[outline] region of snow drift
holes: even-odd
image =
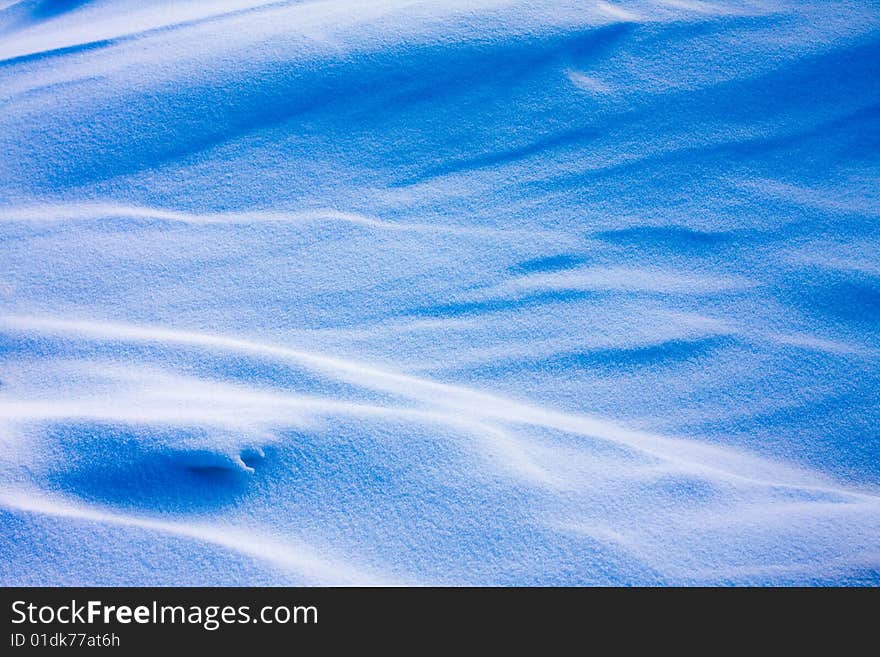
[[[880,228],[880,70],[880,13],[871,2],[696,1],[568,2],[344,2],[24,0],[0,6],[0,584],[877,584],[880,580]]]

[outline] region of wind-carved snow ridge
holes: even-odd
[[[880,339],[880,233],[877,228],[879,15],[871,3],[550,2],[259,2],[252,0],[59,3],[24,0],[0,8],[0,544],[0,584],[876,584],[880,579]]]

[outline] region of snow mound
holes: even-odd
[[[0,8],[0,585],[196,584],[880,584],[880,231],[880,75],[880,11],[870,2],[481,2],[346,2],[23,0]]]

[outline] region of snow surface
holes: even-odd
[[[568,2],[155,0],[25,0],[0,4],[0,584],[880,584],[880,129],[880,7],[874,2],[697,1]]]

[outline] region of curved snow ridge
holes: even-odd
[[[326,547],[320,550],[300,544],[294,539],[286,537],[282,540],[262,535],[253,527],[238,528],[224,525],[215,521],[210,524],[188,521],[172,521],[118,513],[77,503],[31,490],[0,490],[0,506],[11,510],[96,523],[135,527],[149,531],[178,536],[219,546],[266,562],[278,569],[297,575],[308,585],[331,586],[380,586],[403,585],[401,580],[374,574],[338,560],[328,560]]]
[[[11,35],[0,54],[3,59],[15,60],[97,44],[116,45],[182,31],[186,37],[192,33],[235,30],[233,42],[252,40],[255,34],[265,39],[294,31],[326,38],[355,37],[354,43],[380,39],[383,34],[371,25],[377,18],[387,22],[386,28],[398,33],[401,40],[456,35],[461,37],[478,36],[480,27],[491,25],[493,32],[525,33],[548,25],[573,26],[594,22],[646,20],[668,18],[673,14],[650,2],[628,2],[645,11],[629,11],[619,4],[598,1],[584,6],[546,8],[515,0],[483,0],[480,13],[475,14],[467,2],[452,0],[414,2],[410,0],[361,0],[354,9],[347,0],[212,0],[196,3],[155,3],[151,6],[129,0],[72,8],[79,11],[57,12],[40,21],[35,10],[28,17],[24,1],[5,9],[0,16],[0,30],[4,27]],[[719,16],[744,13],[716,8],[711,13]],[[213,46],[219,49],[230,47],[228,39]],[[694,6],[697,15],[709,13]]]
[[[329,223],[339,223],[379,230],[462,236],[476,236],[553,239],[553,231],[532,231],[502,228],[447,225],[436,223],[419,223],[386,221],[362,214],[326,208],[292,211],[255,210],[236,212],[189,212],[160,208],[121,205],[117,204],[84,202],[65,204],[44,204],[15,207],[0,207],[0,221],[28,223],[62,223],[68,221],[92,222],[113,218],[150,220],[199,226],[226,225],[295,224],[307,227],[314,224]]]
[[[168,3],[158,11],[141,3],[91,3],[86,1],[22,0],[0,10],[0,33],[7,33],[5,56],[0,61],[0,65],[29,61],[38,58],[118,44],[170,30],[192,27],[203,23],[237,16],[285,2],[272,1],[210,0],[206,2],[178,4]]]
[[[527,157],[591,146],[596,135],[603,147],[571,174],[582,176],[591,169],[607,176],[609,166],[632,166],[634,153],[613,148],[622,127],[638,145],[642,157],[688,157],[694,148],[714,149],[725,126],[726,105],[712,111],[731,90],[717,90],[718,80],[704,80],[697,99],[688,91],[678,94],[668,70],[640,72],[638,67],[626,66],[632,77],[616,87],[630,89],[638,107],[591,105],[588,112],[577,112],[571,95],[583,93],[565,75],[573,59],[601,67],[609,65],[617,42],[629,37],[614,32],[609,48],[604,30],[634,25],[631,18],[613,17],[602,6],[531,8],[525,3],[503,3],[474,12],[464,3],[371,4],[354,13],[343,2],[291,4],[271,11],[248,12],[242,25],[194,26],[176,37],[162,32],[157,43],[136,43],[116,56],[102,51],[70,52],[42,67],[13,67],[3,88],[6,95],[4,125],[23,136],[9,143],[28,179],[8,179],[8,185],[32,186],[39,194],[177,164],[197,154],[287,126],[295,135],[317,118],[316,137],[338,131],[344,97],[359,98],[351,123],[353,140],[375,120],[362,115],[384,117],[388,106],[394,107],[386,137],[361,143],[372,171],[384,174],[386,186],[408,184],[459,170],[488,169]],[[844,117],[853,107],[866,108],[871,96],[862,86],[854,87],[846,104],[815,98],[823,109],[812,114],[787,109],[785,122],[741,121],[735,132],[769,144],[816,128],[817,118]],[[475,77],[502,94],[511,76],[550,88],[560,120],[544,121],[537,105],[514,123],[490,101],[481,111]],[[429,131],[421,98],[431,97],[447,112],[454,112],[457,94],[473,89],[478,95],[468,103],[469,121],[497,131],[502,150],[487,148],[496,140],[461,139],[453,125]],[[650,39],[653,13],[678,44],[677,23],[684,20],[698,36],[707,15],[648,3],[636,3]],[[799,52],[784,40],[779,47],[796,83],[840,69],[837,61],[818,61],[815,74],[801,72]],[[742,95],[762,99],[761,89],[772,81],[742,80],[736,66],[724,71],[732,86],[746,85]],[[705,111],[688,113],[686,122],[668,120],[666,106],[692,106],[696,101]],[[657,115],[657,132],[677,134],[677,139],[646,138],[642,117]],[[413,128],[421,132],[419,149],[397,150],[398,139],[410,139]],[[64,98],[64,115],[46,111],[46,97]],[[523,139],[527,125],[539,127],[537,139]],[[670,102],[641,91],[663,80],[656,92]],[[79,141],[76,153],[62,147],[67,140]],[[403,134],[397,135],[396,116],[405,120]],[[505,72],[512,53],[517,64],[511,73]],[[762,40],[753,37],[749,45],[758,48]]]
[[[247,406],[261,401],[296,408],[359,414],[386,414],[425,418],[454,425],[471,424],[478,433],[487,431],[487,424],[536,426],[596,438],[629,448],[672,464],[683,471],[703,475],[709,478],[771,487],[786,486],[840,493],[857,498],[873,499],[872,495],[817,482],[816,475],[750,455],[739,450],[633,430],[604,419],[555,411],[457,385],[443,383],[379,368],[375,366],[280,346],[231,337],[155,327],[17,316],[0,316],[0,327],[9,330],[73,336],[90,340],[136,342],[164,345],[187,345],[234,352],[257,354],[295,362],[324,375],[429,405],[430,413],[294,397],[290,398],[273,394],[266,397],[251,393],[231,393],[242,405],[233,414],[248,413]],[[7,408],[8,419],[83,417],[110,419],[152,420],[156,418],[137,410],[130,417],[90,404],[80,409],[75,404],[66,409],[63,403],[51,409],[43,403],[31,405],[18,402]],[[223,403],[223,388],[209,390],[200,397],[211,402],[209,413],[218,418],[215,402]],[[177,406],[173,420],[192,419],[192,407]],[[187,385],[176,388],[186,397]],[[265,417],[266,408],[261,408],[256,417]],[[500,429],[493,435],[508,440]]]
[[[186,334],[186,344],[198,345],[192,355],[179,349],[181,337],[164,329],[111,325],[6,316],[2,322],[7,336],[28,327],[29,338],[57,335],[64,344],[107,342],[129,356],[109,365],[89,357],[57,361],[48,352],[40,361],[43,386],[23,387],[29,372],[21,369],[0,391],[0,428],[23,433],[24,449],[8,450],[1,461],[9,488],[17,491],[26,482],[47,500],[46,513],[181,535],[267,560],[308,581],[327,581],[300,552],[296,536],[310,536],[312,544],[324,544],[326,515],[339,513],[346,533],[376,524],[382,537],[395,526],[395,515],[377,520],[363,505],[392,502],[403,523],[421,523],[422,504],[414,516],[396,506],[439,485],[449,494],[444,521],[465,534],[475,501],[451,491],[488,487],[488,497],[515,515],[502,526],[516,546],[518,532],[552,531],[552,545],[567,541],[595,541],[607,559],[634,563],[620,572],[605,573],[596,582],[618,581],[618,576],[653,582],[639,567],[676,582],[751,581],[763,572],[785,578],[832,577],[870,563],[874,535],[880,518],[880,498],[872,492],[838,484],[821,475],[729,449],[632,430],[596,418],[558,412],[456,385],[451,386],[342,359],[343,374],[369,388],[377,384],[420,405],[362,403],[164,372],[151,364],[170,348],[176,367],[186,371],[190,358],[205,359],[206,351],[266,355],[266,348],[280,361],[305,353],[329,377],[340,376],[339,368],[328,369],[325,356],[236,338],[206,347],[205,334]],[[410,581],[493,582],[498,573],[480,576],[477,553],[459,561],[440,551],[432,556],[453,570],[439,574],[407,553],[346,537],[336,538],[337,548],[359,562],[384,563]],[[374,460],[346,472],[345,484],[367,500],[330,499],[313,506],[310,496],[345,463],[340,455],[374,451],[383,443]],[[408,478],[385,480],[369,494],[372,471],[409,463]],[[267,549],[255,548],[228,527],[248,527],[252,537],[269,536]],[[132,362],[130,347],[149,342],[160,350],[144,353],[145,368]],[[427,437],[433,451],[427,467],[421,462],[419,443]],[[294,511],[299,496],[317,518],[303,524],[304,509]],[[531,538],[528,549],[544,551],[548,546]],[[524,507],[522,490],[538,495]],[[787,544],[780,535],[799,546],[796,559]],[[288,536],[294,537],[287,552],[278,553]],[[352,372],[369,372],[369,384]]]
[[[618,267],[592,268],[573,269],[562,272],[538,273],[512,278],[497,286],[473,293],[470,298],[481,299],[542,291],[601,290],[701,294],[715,293],[746,288],[755,284],[747,279],[673,272],[660,269],[655,270]]]

